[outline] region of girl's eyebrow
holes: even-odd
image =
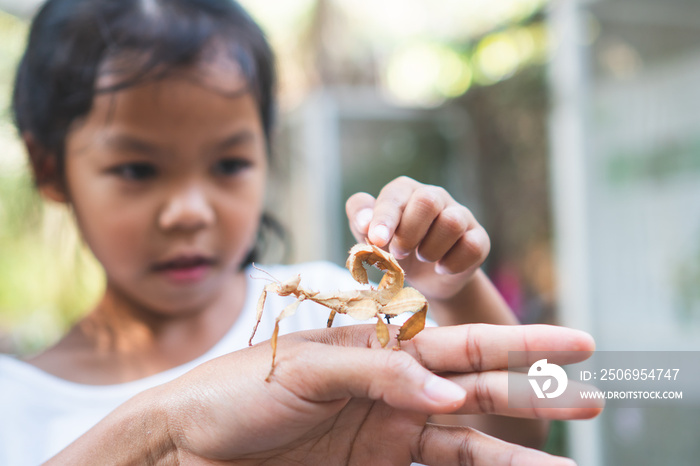
[[[117,152],[123,152],[136,153],[147,156],[157,156],[162,152],[156,145],[142,139],[128,135],[122,134],[118,134],[116,135],[111,135],[107,137],[107,145],[112,148],[117,150]]]
[[[220,143],[218,145],[218,149],[222,150],[249,142],[255,139],[254,135],[249,129],[244,129],[226,138]]]
[[[106,138],[107,145],[118,153],[135,153],[146,156],[158,156],[163,152],[157,145],[140,138],[125,134],[114,134]],[[244,129],[229,136],[216,145],[218,150],[224,150],[250,142],[255,139],[255,135],[248,129]]]

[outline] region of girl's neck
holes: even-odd
[[[99,385],[128,382],[152,375],[188,362],[202,355],[218,342],[238,318],[245,302],[246,280],[244,273],[237,273],[230,286],[224,288],[220,296],[204,309],[174,316],[148,312],[129,300],[116,290],[108,286],[104,297],[97,307],[76,325],[58,344],[28,361],[41,369],[65,379],[81,383]]]

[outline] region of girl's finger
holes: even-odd
[[[458,238],[452,246],[438,261],[436,265],[436,272],[443,274],[454,274],[466,271],[472,272],[482,264],[490,251],[490,240],[487,233],[478,223],[477,226],[468,230]]]
[[[373,218],[369,226],[368,235],[369,240],[374,244],[380,247],[384,247],[388,245],[398,226],[404,210],[413,192],[420,184],[411,178],[405,177],[399,177],[386,185],[380,192],[376,200],[374,207]]]
[[[438,219],[441,213],[452,199],[443,188],[432,186],[421,186],[414,190],[404,209],[390,246],[390,250],[397,259],[402,259],[408,256],[424,239],[436,219]]]
[[[415,443],[412,453],[413,461],[430,465],[461,466],[510,466],[514,464],[525,466],[576,466],[572,460],[560,457],[556,457],[543,452],[508,443],[467,427],[444,426],[432,424],[427,424],[421,434],[421,438]]]
[[[367,193],[362,192],[352,195],[346,202],[346,212],[348,219],[350,228],[357,242],[364,242],[367,237],[369,226],[373,217],[373,210],[375,202],[375,198]]]
[[[429,230],[423,239],[417,251],[418,257],[425,261],[432,262],[439,261],[459,240],[467,232],[469,228],[476,228],[478,224],[469,210],[460,205],[456,204],[443,209],[432,224]]]

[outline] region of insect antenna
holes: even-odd
[[[272,281],[277,283],[281,283],[281,281],[279,280],[267,271],[263,269],[256,266],[255,263],[251,263],[252,267],[268,276],[270,278],[260,277],[255,277],[251,275],[250,276],[251,279],[259,279]]]

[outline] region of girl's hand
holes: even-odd
[[[407,177],[400,177],[385,185],[376,199],[368,193],[358,193],[347,199],[346,208],[351,230],[359,243],[367,239],[375,245],[389,250],[399,261],[406,273],[407,280],[427,297],[450,298],[467,284],[488,255],[490,243],[487,233],[467,208],[457,202],[441,187],[425,185]]]

